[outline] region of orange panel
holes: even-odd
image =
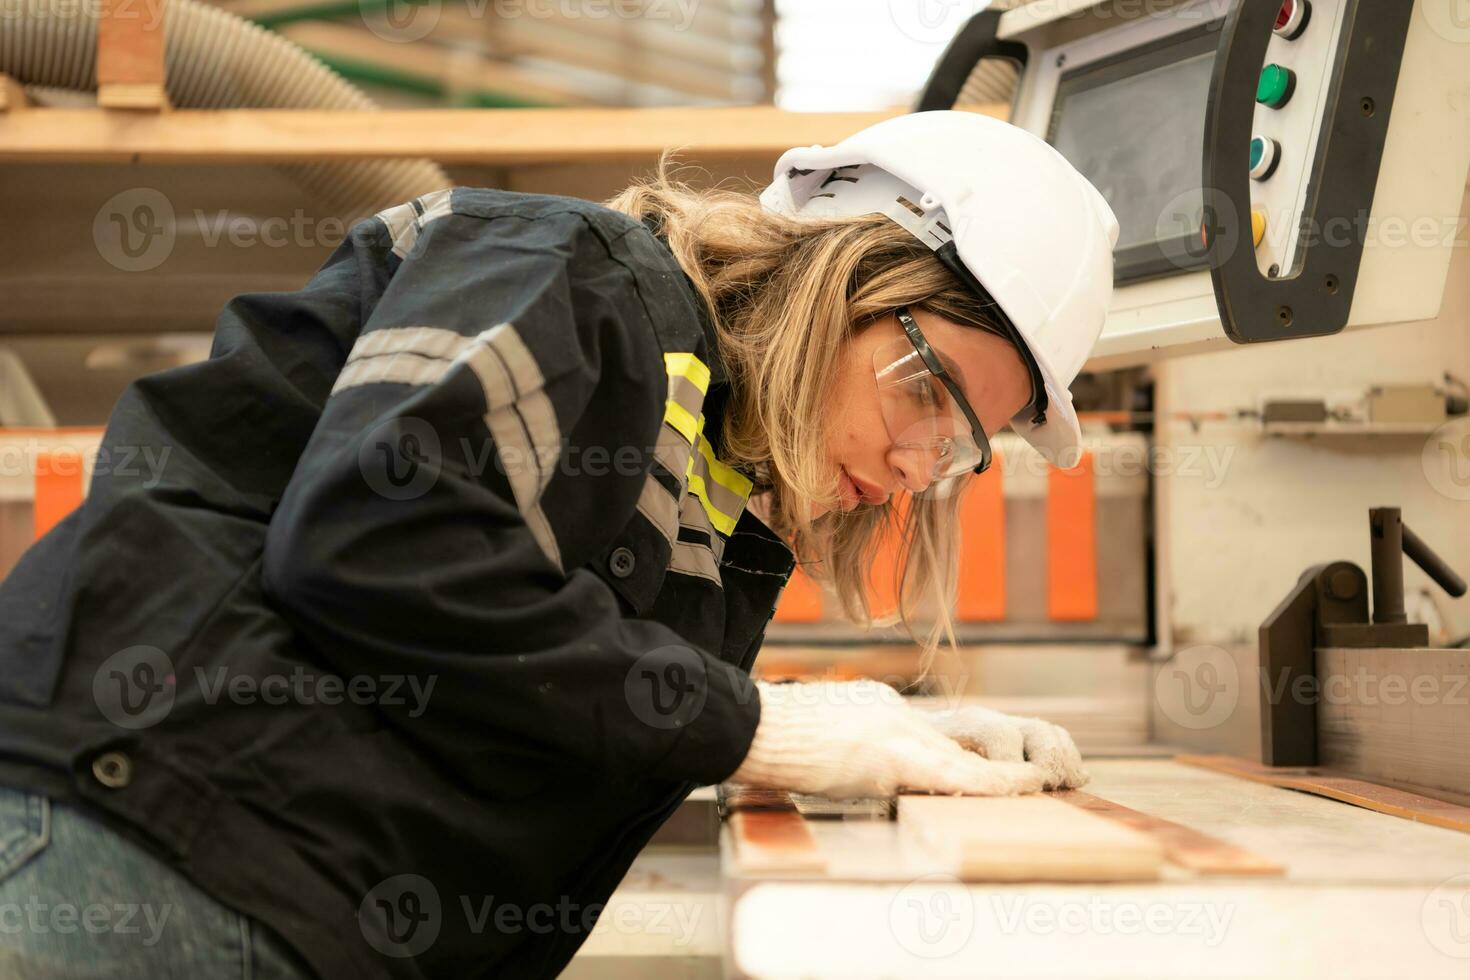
[[[1098,610],[1094,467],[1092,453],[1083,451],[1078,467],[1070,470],[1054,468],[1049,470],[1046,509],[1048,565],[1048,610],[1050,619],[1061,621],[1083,621],[1096,619]]]
[[[83,494],[83,463],[81,455],[74,449],[58,449],[38,453],[34,480],[33,519],[34,535],[38,539],[63,519],[80,504]]]
[[[778,622],[816,622],[821,620],[823,616],[822,590],[799,566],[793,572],[782,593],[774,614],[774,620]]]
[[[996,621],[1005,619],[1006,607],[1005,555],[1005,521],[1003,459],[996,453],[989,471],[971,479],[960,504],[960,575],[956,614],[961,621]]]
[[[901,551],[901,539],[910,498],[906,492],[894,496],[890,523],[881,533],[878,549],[868,573],[868,595],[873,616],[882,616],[896,611],[898,604],[898,597],[896,577]]]

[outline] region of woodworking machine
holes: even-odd
[[[683,901],[719,920],[682,948],[691,974],[750,976],[1465,977],[1470,971],[1470,775],[1470,649],[1430,648],[1428,632],[1404,613],[1403,554],[1453,596],[1466,585],[1408,525],[1392,499],[1370,513],[1371,573],[1329,554],[1299,556],[1306,573],[1260,627],[1258,646],[1246,655],[1157,648],[1143,713],[1152,715],[1134,746],[1108,745],[1058,710],[1046,716],[1073,729],[1090,762],[1092,807],[1163,842],[1168,859],[1153,880],[1001,882],[915,838],[885,802],[838,806],[800,798],[748,808],[698,793],[667,832],[688,844],[718,840],[718,858],[671,886],[693,850],[649,851],[614,902]],[[1041,0],[977,14],[941,56],[917,107],[931,109],[1009,99],[1013,121],[1047,138],[1101,189],[1121,218],[1115,299],[1091,369],[1136,365],[1187,354],[1406,323],[1436,325],[1466,307],[1465,191],[1470,162],[1470,18],[1451,0]],[[1376,420],[1442,418],[1431,390],[1369,392]],[[593,939],[587,955],[633,967],[646,951],[629,939]],[[1209,719],[1229,675],[1238,709],[1230,724]],[[1179,744],[1202,754],[1190,764],[1171,754]],[[1399,234],[1419,219],[1435,233]]]

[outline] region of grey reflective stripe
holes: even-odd
[[[537,542],[558,570],[563,569],[558,542],[539,500],[553,473],[561,451],[559,427],[552,402],[543,390],[544,377],[531,352],[508,322],[483,331],[458,359],[472,369],[482,388],[487,408],[483,419],[491,434],[518,508]]]
[[[679,483],[682,488],[686,486],[686,475],[689,461],[694,449],[687,440],[666,421],[660,427],[655,446],[655,458]]]
[[[683,407],[692,416],[698,420],[704,402],[705,394],[692,382],[684,377],[674,375],[669,377],[669,385],[668,398]]]
[[[678,540],[676,535],[672,545],[670,569],[706,578],[723,587],[717,560],[709,545]],[[692,494],[686,493],[680,506],[680,523],[706,532],[712,541],[719,540],[710,524],[701,504]]]
[[[708,547],[695,543],[676,541],[673,546],[669,566],[670,570],[707,579],[716,585],[722,587],[722,583],[715,558]]]
[[[637,508],[654,526],[671,545],[676,540],[679,521],[679,503],[653,475],[648,474],[641,490]]]
[[[452,359],[471,344],[474,339],[447,329],[425,326],[410,326],[375,330],[359,336],[348,358],[348,363],[367,357],[404,352],[412,353],[420,356]]]
[[[423,195],[409,202],[389,208],[376,214],[387,225],[392,241],[392,252],[404,259],[415,243],[422,228],[434,219],[451,213],[451,189],[447,188]]]
[[[439,328],[416,326],[376,330],[358,337],[341,372],[333,385],[332,393],[359,385],[373,383],[396,383],[418,385],[434,384],[447,373],[455,358],[472,343],[473,339]]]

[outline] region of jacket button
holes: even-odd
[[[618,547],[611,554],[609,561],[609,566],[613,575],[619,578],[626,578],[632,574],[635,564],[635,557],[632,551],[626,547]]]
[[[132,768],[132,761],[124,752],[110,751],[97,756],[92,765],[93,776],[104,786],[114,789],[126,787],[131,782]]]

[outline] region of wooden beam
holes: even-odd
[[[389,110],[370,112],[273,109],[177,110],[157,115],[122,114],[90,109],[36,109],[0,116],[0,161],[118,163],[285,163],[372,159],[431,159],[446,163],[520,166],[545,163],[653,159],[665,148],[676,147],[690,160],[779,154],[794,146],[832,143],[899,112],[799,113],[766,106],[626,109]],[[988,113],[1004,119],[1007,108],[995,106]]]
[[[21,83],[8,75],[0,73],[0,112],[25,110],[30,106],[30,101]]]
[[[98,87],[98,105],[104,108],[115,108],[159,111],[169,108],[165,85],[165,3],[161,0],[102,0],[98,13],[96,67]]]

